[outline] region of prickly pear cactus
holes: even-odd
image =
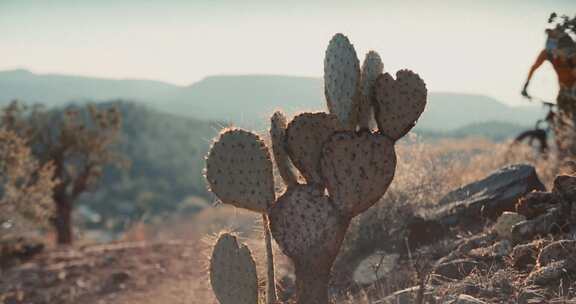
[[[206,160],[206,178],[210,186],[210,190],[224,203],[262,213],[266,211],[275,198],[273,178],[273,166],[269,151],[262,140],[255,134],[239,129],[225,130],[213,145]]]
[[[320,173],[319,163],[321,155],[323,143],[335,132],[343,129],[336,116],[326,113],[319,112],[315,113],[303,113],[295,117],[288,125],[286,132],[286,145],[288,153],[296,166],[300,171],[309,183],[322,184],[324,183]]]
[[[211,148],[206,160],[206,178],[212,192],[224,203],[261,213],[263,221],[267,262],[267,303],[271,304],[277,301],[274,275],[274,267],[270,231],[268,226],[267,211],[275,199],[275,193],[273,175],[273,165],[269,150],[260,137],[253,133],[238,129],[231,129],[223,131]]]
[[[314,185],[299,185],[294,187],[290,187],[278,200],[270,212],[271,230],[274,237],[278,244],[285,253],[291,257],[297,257],[297,259],[305,259],[314,246],[324,246],[334,234],[335,229],[338,225],[339,217],[337,210],[331,202],[329,197],[324,194],[324,188]]]
[[[393,179],[396,165],[396,157],[394,149],[394,142],[384,136],[366,131],[358,133],[350,131],[335,133],[324,145],[321,161],[321,168],[330,195],[334,200],[337,207],[342,213],[353,217],[363,212],[379,200],[385,193]]]
[[[258,281],[255,263],[250,251],[247,246],[238,243],[236,237],[228,233],[220,234],[217,242],[214,247],[210,263],[210,281],[216,297],[221,304],[258,304]]]
[[[356,124],[358,120],[358,114],[360,99],[360,68],[355,49],[346,36],[342,34],[336,34],[330,41],[325,55],[324,68],[324,79],[325,93],[328,107],[331,113],[335,114],[343,125],[349,128],[353,128]]]
[[[395,143],[411,129],[424,110],[427,92],[424,82],[414,72],[402,70],[397,73],[397,79],[393,79],[389,74],[382,74],[383,66],[379,56],[374,52],[367,54],[361,78],[358,61],[353,46],[343,34],[336,34],[329,43],[325,60],[325,90],[329,113],[303,113],[296,116],[288,123],[279,111],[272,116],[270,133],[278,170],[287,188],[270,206],[266,203],[275,194],[268,191],[274,188],[267,149],[258,136],[247,131],[235,130],[231,136],[236,140],[228,142],[226,132],[221,137],[222,145],[215,144],[208,158],[208,171],[217,170],[219,174],[231,174],[225,178],[207,174],[213,190],[223,200],[267,212],[272,235],[281,249],[294,262],[298,304],[325,304],[329,302],[328,291],[331,269],[352,218],[363,212],[382,198],[394,177],[396,166]],[[378,131],[367,127],[370,120],[376,120]],[[296,169],[300,171],[306,181],[298,181]],[[235,167],[240,158],[246,162],[241,168]],[[233,185],[233,188],[217,188],[223,185]],[[288,167],[291,162],[296,168]]]
[[[271,118],[270,136],[272,144],[274,159],[280,175],[288,186],[294,186],[298,184],[298,177],[287,153],[286,142],[286,138],[287,120],[284,114],[280,111],[276,111]]]
[[[367,53],[361,68],[361,83],[362,93],[359,106],[359,114],[358,123],[360,129],[371,129],[374,119],[374,111],[373,106],[375,103],[375,84],[378,76],[383,73],[384,67],[381,58],[378,53],[374,51],[371,51]]]
[[[427,94],[427,90],[424,81],[414,72],[407,70],[401,70],[396,73],[396,80],[388,73],[380,75],[376,81],[376,102],[375,106],[376,114],[376,120],[379,128],[382,133],[394,140],[399,139],[411,130],[414,126],[416,121],[424,110],[426,104]]]

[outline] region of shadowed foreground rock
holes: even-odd
[[[407,230],[408,241],[414,248],[431,243],[446,236],[448,228],[460,226],[469,230],[482,225],[486,218],[495,219],[506,211],[514,211],[516,202],[522,197],[533,191],[544,191],[545,187],[539,179],[533,166],[522,164],[508,166],[498,170],[482,180],[469,184],[451,192],[438,202],[439,207],[430,211],[424,218],[416,217],[408,221]]]
[[[519,198],[534,190],[541,191],[545,191],[545,187],[538,177],[534,167],[526,164],[519,164],[505,167],[493,173],[489,176],[483,179],[460,188],[446,195],[439,203],[439,208],[433,213],[432,218],[442,222],[445,225],[452,226],[483,218],[488,218],[495,219],[505,211],[515,211],[515,205]]]

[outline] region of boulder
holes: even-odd
[[[396,233],[397,239],[391,239],[386,243],[390,245],[382,250],[389,252],[400,252],[409,244],[411,250],[433,243],[445,238],[449,233],[451,227],[460,226],[467,228],[477,228],[482,229],[485,217],[496,219],[505,211],[514,211],[517,200],[532,191],[544,191],[545,187],[540,181],[534,168],[529,165],[520,164],[508,166],[496,171],[487,177],[453,191],[440,200],[437,207],[426,211],[425,215],[413,215],[405,220],[405,226],[400,233]]]
[[[516,202],[520,198],[534,190],[541,191],[545,191],[545,187],[539,179],[534,167],[526,164],[520,164],[516,165],[511,165],[500,169],[483,179],[464,186],[449,193],[439,201],[439,206],[430,217],[441,220],[443,224],[451,226],[470,223],[470,220],[486,218],[495,219],[505,211],[514,211]]]

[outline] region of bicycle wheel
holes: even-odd
[[[536,149],[539,153],[543,154],[547,152],[549,148],[547,140],[547,134],[545,130],[541,129],[535,129],[533,130],[528,130],[521,133],[513,140],[513,145],[525,144]]]

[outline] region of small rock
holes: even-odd
[[[538,266],[545,266],[555,261],[558,261],[566,259],[566,257],[572,257],[576,255],[576,241],[572,240],[561,240],[552,243],[544,247],[538,256],[537,260]]]
[[[81,288],[85,288],[87,287],[87,283],[83,280],[81,279],[77,279],[79,280],[75,280],[77,281],[75,282],[78,287]]]
[[[509,255],[512,249],[512,246],[509,240],[503,240],[496,243],[491,246],[487,247],[480,248],[474,249],[470,251],[469,255],[476,258],[501,258]]]
[[[62,280],[62,281],[66,279],[67,275],[67,272],[65,271],[62,271],[58,272],[57,278],[60,280]]]
[[[390,295],[382,299],[379,303],[388,304],[413,304],[415,301],[420,288],[419,286],[415,286],[403,290],[397,291]],[[427,286],[424,295],[424,303],[433,303],[433,289],[431,286]]]
[[[465,294],[460,294],[455,300],[451,302],[448,303],[452,304],[486,304],[486,302]]]
[[[560,261],[552,262],[544,267],[540,267],[529,275],[525,283],[528,285],[532,284],[541,285],[545,285],[550,283],[554,283],[566,274],[575,270],[574,263],[567,260]]]
[[[507,212],[502,212],[502,215],[498,219],[496,223],[493,228],[501,238],[506,239],[510,239],[512,236],[512,227],[516,224],[525,220],[526,220],[526,217],[520,214],[513,212]]]
[[[466,255],[470,253],[472,250],[485,247],[492,243],[496,240],[496,234],[491,232],[486,234],[476,235],[467,239],[463,239],[459,244],[456,249],[451,252],[446,256],[438,260],[438,264],[446,263],[453,260],[461,258]]]
[[[103,285],[101,291],[102,294],[113,293],[111,292],[116,292],[125,288],[126,287],[125,283],[132,277],[129,273],[123,271],[119,271],[112,274],[111,274]]]
[[[576,176],[566,175],[560,175],[555,178],[552,192],[562,196],[564,199],[572,201],[576,198]]]
[[[546,213],[546,210],[552,207],[560,202],[560,198],[557,194],[549,192],[536,191],[532,191],[523,197],[519,199],[516,205],[516,212],[524,216],[528,219],[531,219],[539,215]]]
[[[518,295],[517,302],[519,304],[530,304],[545,303],[546,299],[546,298],[542,293],[541,291],[535,289],[529,288],[525,288],[520,291]]]
[[[516,245],[512,251],[511,256],[512,262],[515,268],[519,268],[521,269],[530,267],[535,265],[537,260],[538,255],[541,249],[550,243],[549,241],[543,239],[539,239],[527,244]]]
[[[512,240],[517,243],[520,243],[533,238],[538,235],[546,235],[550,233],[555,229],[559,227],[563,226],[561,212],[558,208],[551,208],[546,213],[539,216],[533,219],[524,221],[518,223],[512,227]]]
[[[492,255],[495,257],[501,257],[508,256],[512,250],[512,246],[509,240],[503,240],[499,242],[498,242],[492,246],[491,245],[492,251]]]
[[[369,256],[360,262],[360,263],[354,272],[353,277],[355,282],[362,285],[371,284],[386,276],[394,267],[399,257],[399,254],[387,254],[384,252],[377,252]]]
[[[41,240],[27,236],[13,236],[8,230],[0,239],[0,271],[16,266],[29,260],[44,251],[45,245]],[[0,231],[2,228],[0,225]]]
[[[474,261],[470,259],[459,259],[440,264],[436,266],[435,273],[436,274],[452,279],[456,280],[460,280],[466,277],[475,269],[480,268],[484,268],[484,265],[478,262]]]

